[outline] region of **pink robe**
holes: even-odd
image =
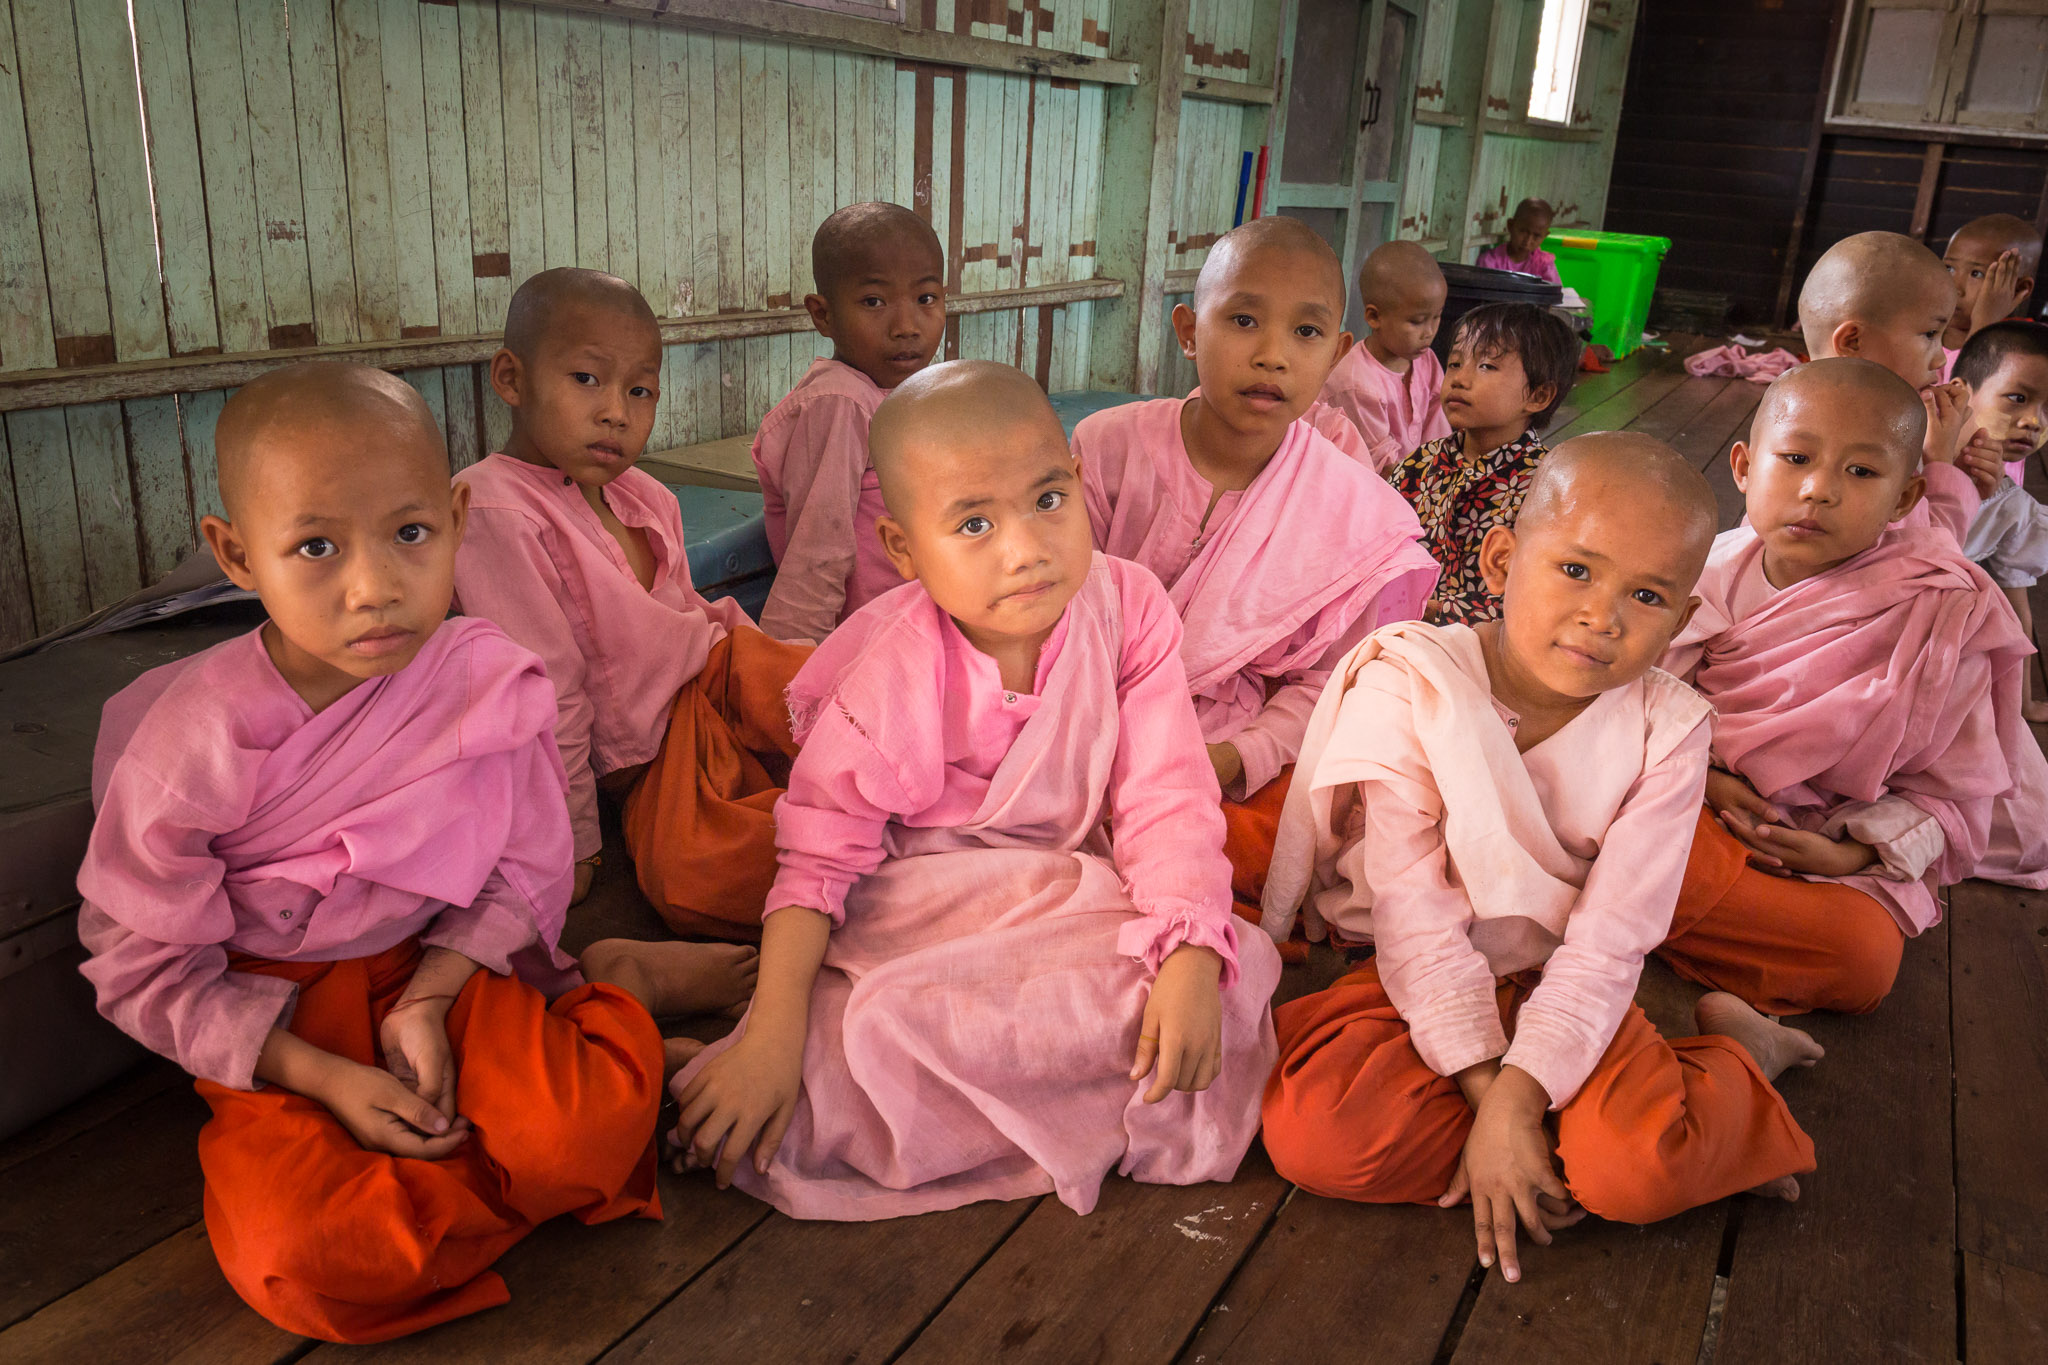
[[[1404,374],[1391,371],[1361,343],[1354,346],[1332,371],[1322,390],[1321,400],[1347,415],[1363,435],[1371,468],[1382,474],[1424,444],[1452,433],[1439,403],[1443,377],[1442,366],[1433,351],[1425,349]]]
[[[557,947],[572,881],[562,766],[551,737],[555,700],[537,659],[482,620],[446,621],[403,671],[360,684],[316,716],[275,669],[257,631],[151,671],[106,703],[94,761],[97,819],[80,874],[80,935],[92,956],[82,969],[97,988],[101,1012],[126,1032],[198,1077],[238,1089],[254,1089],[254,1065],[271,1028],[289,1024],[297,990],[288,980],[232,969],[229,952],[282,961],[338,961],[376,955],[412,937],[461,952],[497,974],[516,974],[552,995],[580,980]]]
[[[1243,760],[1242,798],[1260,790],[1295,758],[1315,700],[1336,658],[1378,625],[1417,615],[1440,570],[1423,546],[1416,514],[1394,490],[1298,420],[1250,488],[1219,493],[1194,470],[1181,436],[1181,400],[1164,399],[1110,409],[1084,419],[1073,436],[1098,549],[1143,564],[1160,578],[1186,627],[1182,652],[1205,743],[1231,742]]]
[[[742,1162],[737,1183],[794,1217],[867,1220],[1051,1192],[1078,1212],[1089,1212],[1110,1169],[1154,1184],[1229,1180],[1257,1130],[1259,1094],[1276,1054],[1267,1001],[1279,978],[1279,956],[1268,939],[1235,933],[1216,784],[1200,742],[1179,661],[1177,621],[1157,584],[1142,570],[1099,556],[1040,658],[1035,693],[1005,692],[993,661],[973,649],[916,583],[865,607],[824,643],[790,689],[801,752],[777,814],[781,872],[768,906],[822,910],[835,924],[813,993],[801,1096],[794,1120],[766,1178]],[[1212,1088],[1146,1105],[1128,1073],[1151,980],[1166,956],[1183,942],[1210,947],[1223,956],[1223,1068]],[[730,1040],[715,1044],[675,1080],[676,1092]]]
[[[767,534],[779,571],[762,614],[761,627],[777,639],[817,642],[860,606],[905,581],[883,553],[875,526],[886,510],[868,452],[868,424],[888,393],[863,372],[836,359],[819,359],[760,423],[751,450],[763,493]]]
[[[1484,250],[1475,263],[1482,268],[1522,273],[1556,284],[1561,283],[1554,255],[1540,247],[1533,248],[1529,256],[1519,262],[1509,257],[1505,244],[1498,244]]]
[[[1515,749],[1515,716],[1495,702],[1478,637],[1470,627],[1409,622],[1378,630],[1347,657],[1319,702],[1289,796],[1265,893],[1262,927],[1284,939],[1305,896],[1311,937],[1328,924],[1348,941],[1375,941],[1381,979],[1426,1066],[1443,1077],[1492,1058],[1518,1066],[1543,1084],[1557,1109],[1569,1102],[1604,1054],[1634,996],[1644,956],[1667,938],[1705,785],[1710,708],[1691,688],[1659,670],[1605,693],[1554,735],[1521,754]],[[1497,978],[1536,968],[1543,972],[1508,1041],[1496,1002]]]
[[[644,531],[655,562],[653,589],[642,589],[621,548],[577,488],[557,470],[497,453],[455,476],[472,488],[469,521],[455,572],[459,610],[494,621],[522,645],[540,655],[559,700],[555,734],[569,779],[569,803],[575,859],[591,857],[601,846],[595,779],[602,774],[651,762],[661,747],[676,692],[701,671],[710,648],[734,629],[753,625],[732,599],[709,603],[691,585],[678,502],[667,489],[645,472],[630,468],[602,490],[607,504],[623,524]]]
[[[1762,575],[1762,542],[1746,525],[1718,536],[1696,592],[1703,604],[1673,645],[1665,666],[1688,676],[1716,709],[1715,762],[1745,778],[1799,828],[1871,843],[1882,861],[1879,871],[1838,879],[1884,904],[1909,937],[1932,927],[1941,918],[1935,888],[1976,874],[2048,886],[2048,764],[2020,716],[2020,670],[2031,651],[2002,596],[1941,530],[1893,527],[1868,550],[1825,573],[1778,591]]]

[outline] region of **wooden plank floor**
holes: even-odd
[[[2048,897],[1972,882],[1952,890],[1948,923],[1910,946],[1895,994],[1872,1019],[1815,1018],[1827,1061],[1786,1081],[1787,1100],[1815,1138],[1820,1167],[1795,1205],[1739,1197],[1647,1229],[1591,1221],[1528,1253],[1520,1286],[1476,1267],[1467,1212],[1347,1205],[1292,1190],[1255,1149],[1235,1183],[1175,1189],[1111,1180],[1086,1220],[1045,1198],[870,1225],[799,1224],[701,1178],[664,1176],[665,1222],[543,1228],[501,1263],[513,1303],[411,1340],[351,1355],[388,1361],[880,1361],[1393,1362],[1570,1361],[1570,1365],[1935,1360],[1987,1365],[2048,1359],[2048,981]],[[205,1110],[168,1064],[153,1063],[0,1148],[0,1361],[280,1362],[341,1352],[275,1330],[241,1305],[218,1274],[201,1227],[193,1136]],[[1709,471],[1730,524],[1741,510],[1725,465],[1761,394],[1760,385],[1686,377],[1672,357],[1644,352],[1583,383],[1555,424],[1559,434],[1624,427],[1656,434]],[[654,924],[616,857],[572,925],[570,948],[607,934],[653,935]],[[1287,970],[1284,995],[1316,988],[1343,968],[1332,952]],[[1654,1018],[1670,1015],[1656,968],[1643,993]]]

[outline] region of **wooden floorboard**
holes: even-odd
[[[1967,1365],[2037,1365],[2048,1358],[2048,1275],[1995,1262],[1966,1251],[1962,1253],[1964,1288],[1964,1360]]]
[[[1288,1198],[1269,1232],[1233,1277],[1178,1365],[1300,1365],[1336,1358],[1379,1365],[1431,1365],[1478,1262],[1469,1214],[1425,1207],[1362,1205],[1296,1191]]]
[[[1483,1365],[1512,1360],[1560,1361],[1578,1365],[1638,1365],[1642,1362],[1695,1362],[1710,1305],[1727,1209],[1725,1200],[1646,1228],[1595,1220],[1556,1233],[1552,1247],[1523,1246],[1523,1280],[1511,1285],[1491,1270],[1458,1340],[1451,1365]]]
[[[1971,880],[1950,890],[1950,939],[1953,958],[1957,1244],[1963,1251],[2048,1276],[2048,1154],[2043,1154],[2048,1135],[2048,894]]]
[[[1763,386],[1740,380],[1724,381],[1725,387],[1676,433],[1667,439],[1673,449],[1703,471],[1710,461],[1722,458],[1734,440],[1746,437],[1751,418],[1761,400]]]
[[[0,1174],[0,1327],[9,1326],[199,1219],[201,1178],[194,1143],[209,1111],[188,1084],[171,1088]]]
[[[1574,419],[1549,433],[1544,440],[1552,446],[1579,434],[1622,429],[1686,381],[1688,377],[1681,369],[1669,370],[1660,368],[1595,405],[1581,411]]]
[[[1815,1142],[1818,1171],[1804,1178],[1798,1202],[1744,1198],[1716,1359],[1734,1365],[1805,1365],[1817,1361],[1954,1361],[1956,1349],[1955,1193],[1951,1139],[1948,930],[1942,925],[1909,942],[1894,991],[1875,1014],[1858,1018],[1818,1015],[1800,1020],[1828,1050],[1825,1059],[1811,1071],[1784,1077],[1783,1094]]]
[[[733,1251],[600,1358],[607,1365],[635,1362],[716,1361],[723,1365],[788,1365],[804,1361],[887,1362],[1033,1212],[1034,1200],[979,1204],[913,1218],[864,1223],[803,1223],[773,1213]]]
[[[46,1152],[152,1098],[174,1088],[191,1089],[192,1080],[180,1067],[166,1059],[151,1056],[132,1070],[88,1096],[0,1144],[0,1174],[29,1159]]]
[[[1606,374],[1577,374],[1572,388],[1555,414],[1550,425],[1553,431],[1567,425],[1583,412],[1642,380],[1658,368],[1653,358],[1654,353],[1640,352],[1634,357],[1612,364]]]
[[[900,1358],[904,1365],[950,1365],[961,1362],[1169,1361],[1194,1333],[1213,1300],[1267,1226],[1287,1188],[1256,1143],[1232,1183],[1186,1186],[1143,1185],[1119,1177],[1105,1182],[1099,1204],[1086,1218],[1047,1198],[946,1306]]]
[[[1682,381],[1625,424],[1625,429],[1669,443],[1681,433],[1730,383],[1737,382],[1724,378],[1684,377]]]

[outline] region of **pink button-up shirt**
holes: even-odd
[[[1482,252],[1475,263],[1482,268],[1516,272],[1537,277],[1553,284],[1561,284],[1554,255],[1539,247],[1533,248],[1527,259],[1516,261],[1510,257],[1505,246],[1496,244]]]
[[[1382,474],[1425,443],[1452,434],[1439,402],[1444,372],[1434,352],[1426,349],[1413,359],[1406,374],[1389,370],[1364,344],[1358,344],[1338,363],[1325,383],[1320,399],[1349,417],[1364,437],[1371,467]]]
[[[472,492],[467,531],[457,559],[455,584],[460,611],[494,621],[522,645],[540,655],[560,701],[556,735],[569,777],[569,806],[578,860],[596,854],[600,846],[596,776],[651,761],[659,751],[677,691],[700,672],[711,647],[732,630],[753,627],[735,601],[706,602],[691,585],[678,503],[669,491],[645,472],[630,468],[602,490],[608,506],[624,525],[644,531],[655,562],[653,588],[642,588],[617,540],[605,529],[579,488],[556,469],[496,453],[456,475]]]
[[[1376,632],[1345,661],[1319,704],[1287,804],[1267,886],[1262,924],[1278,937],[1289,931],[1294,907],[1307,895],[1313,917],[1347,939],[1375,941],[1382,980],[1424,1063],[1444,1077],[1496,1057],[1531,1074],[1559,1107],[1571,1100],[1608,1047],[1636,990],[1643,958],[1668,936],[1705,786],[1710,731],[1708,705],[1686,685],[1659,670],[1601,695],[1561,730],[1524,752],[1516,752],[1516,717],[1494,699],[1479,638],[1470,627],[1404,623]],[[1539,968],[1543,976],[1506,1037],[1494,999],[1497,977]]]
[[[563,774],[551,735],[555,701],[537,659],[486,621],[446,621],[400,673],[364,682],[316,715],[274,668],[258,630],[146,674],[106,704],[93,767],[98,817],[80,874],[80,932],[102,1013],[136,1039],[202,1078],[247,1090],[269,1030],[289,1024],[297,987],[280,978],[231,970],[229,952],[276,960],[333,961],[375,955],[415,935],[553,992],[577,980],[556,948],[571,886],[570,839],[563,807]]]
[[[875,526],[886,510],[868,452],[868,429],[874,413],[888,394],[865,373],[835,359],[816,360],[794,389],[763,418],[750,451],[762,486],[767,534],[779,571],[762,615],[762,628],[778,639],[820,641],[851,612],[904,581],[882,550]]]

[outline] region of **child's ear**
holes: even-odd
[[[905,581],[918,577],[908,547],[907,540],[899,524],[890,515],[885,515],[876,522],[876,531],[886,557]]]
[[[1524,410],[1526,415],[1534,415],[1543,411],[1550,406],[1557,396],[1557,385],[1547,383],[1528,390],[1525,395]]]
[[[1356,343],[1353,334],[1347,331],[1339,332],[1335,353],[1332,358],[1332,368],[1346,356]]]
[[[248,565],[248,553],[232,523],[218,516],[209,514],[202,518],[199,527],[201,534],[226,577],[238,587],[246,591],[255,591],[254,579]]]
[[[1690,596],[1681,611],[1677,623],[1671,633],[1673,638],[1684,631],[1701,605],[1703,600],[1697,596]]]
[[[1750,471],[1751,455],[1750,447],[1745,442],[1738,440],[1733,444],[1729,458],[1732,476],[1738,490],[1745,493]]]
[[[1363,308],[1363,318],[1368,331],[1378,331],[1382,323],[1381,311],[1376,304],[1366,303]]]
[[[1860,323],[1852,319],[1838,323],[1829,336],[1829,345],[1834,356],[1860,356],[1863,348],[1864,334]]]
[[[467,515],[472,490],[468,481],[454,481],[451,493],[451,528],[453,540],[459,549],[466,532]]]
[[[1186,304],[1177,304],[1171,315],[1171,324],[1175,332],[1178,343],[1185,357],[1191,360],[1195,358],[1195,339],[1196,317],[1192,309]]]
[[[521,386],[524,375],[524,364],[512,350],[501,347],[490,359],[487,371],[490,383],[494,391],[507,406],[516,410],[521,404]]]
[[[807,294],[802,303],[816,331],[827,338],[836,341],[833,331],[829,303],[825,298],[817,294]]]
[[[1497,524],[1488,530],[1479,549],[1478,566],[1488,591],[1497,596],[1504,594],[1508,576],[1508,566],[1515,548],[1515,535],[1510,527]]]
[[[1904,517],[1921,501],[1926,489],[1926,478],[1922,475],[1916,475],[1908,480],[1889,520],[1894,523]]]

